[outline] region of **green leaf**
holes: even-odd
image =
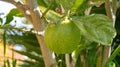
[[[6,30],[4,30],[3,39],[4,51],[4,57],[6,53]]]
[[[87,62],[87,67],[94,67],[96,63],[97,51],[98,50],[97,46],[93,48],[88,50],[87,59],[86,64]],[[94,43],[90,44],[93,45],[94,45]],[[95,44],[96,44],[96,43],[95,42]]]
[[[65,10],[66,11],[70,10],[74,4],[76,0],[56,0],[58,4],[62,5],[62,6]]]
[[[1,17],[0,19],[0,23],[3,23],[3,19]]]
[[[114,51],[107,61],[107,64],[106,65],[110,62],[119,54],[120,50],[120,44]]]
[[[24,64],[23,64],[19,66],[26,67],[40,67],[38,66],[42,67],[46,67],[45,66],[44,62],[36,62],[28,60],[22,60]]]
[[[92,0],[92,2],[104,2],[106,0]]]
[[[42,3],[43,1],[46,5],[47,7],[49,5],[52,0],[43,0]]]
[[[98,43],[101,43],[103,45],[111,45],[112,40],[115,35],[115,29],[113,28],[111,20],[106,16],[101,14],[95,14],[91,15],[83,16],[79,17],[75,17],[73,18],[73,22],[76,24],[82,33],[82,34],[85,38],[89,39]]]
[[[50,9],[55,10],[56,7],[58,7],[58,5],[55,0],[37,0],[37,2],[39,6],[46,7],[46,8],[50,6],[51,2],[53,2],[51,7],[50,8]]]
[[[9,59],[5,60],[7,61],[7,66],[10,67],[10,63]]]
[[[37,0],[38,5],[40,5],[46,7],[47,6],[44,0]]]
[[[40,49],[35,46],[31,44],[24,43],[23,45],[27,48],[25,49],[28,50],[30,52],[34,52],[38,54],[42,54],[41,53]],[[37,42],[37,41],[36,40],[36,42]]]
[[[16,50],[13,49],[13,51],[14,51],[21,54],[26,56],[32,59],[36,59],[35,60],[40,62],[43,61],[42,57],[37,56],[33,54],[27,52]]]
[[[74,15],[75,14],[80,15],[84,15],[84,11],[89,7],[91,6],[88,4],[88,0],[76,0],[76,1],[71,10],[71,14]]]
[[[6,60],[4,60],[4,67],[6,67]]]
[[[11,10],[7,16],[14,16],[23,17],[22,13],[16,8],[15,8]]]
[[[17,61],[15,58],[12,63],[12,66],[15,67],[16,67]]]
[[[6,16],[6,20],[5,24],[8,24],[13,20],[13,16]]]
[[[23,45],[26,49],[26,52],[36,52],[37,54],[41,54],[41,50],[40,50],[38,42],[36,38],[35,34],[28,32],[22,33],[22,36],[17,33],[21,33],[23,31],[19,31],[17,32],[11,31],[14,32],[14,35],[12,34],[9,35],[9,38],[16,43],[19,44]],[[13,30],[14,30],[14,28],[10,28]],[[15,31],[17,31],[16,29]],[[33,39],[34,39],[34,40],[33,41]]]
[[[6,21],[5,24],[9,24],[13,19],[14,16],[21,17],[23,17],[22,13],[17,9],[15,8],[13,9],[12,9],[6,17]]]

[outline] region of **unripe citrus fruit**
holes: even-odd
[[[66,20],[57,23],[53,23],[49,24],[48,25],[45,31],[44,38],[45,43],[48,48],[58,54],[62,54],[74,52],[72,51],[75,50],[77,47],[79,45],[81,36],[80,35],[80,30],[78,28],[71,20],[65,19]]]

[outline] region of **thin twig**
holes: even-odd
[[[70,59],[69,54],[66,54],[65,57],[66,63],[66,67],[70,67]]]
[[[96,48],[98,48],[96,61],[96,67],[102,67],[102,63],[103,57],[102,58],[103,54],[102,56],[104,50],[101,48],[104,46],[99,46]]]
[[[110,1],[111,0],[106,0],[105,5],[106,13],[108,17],[112,20],[113,26],[114,28],[115,22],[115,16],[117,8],[117,4],[116,0],[112,0],[112,5]]]
[[[111,7],[112,9],[111,4],[111,2],[109,0],[105,0],[105,7],[107,15],[111,20],[112,18],[112,12]]]
[[[112,5],[110,1],[111,0],[105,0],[105,7],[107,16],[112,20],[113,25],[114,27],[114,21],[115,23],[114,18],[114,14],[112,9]],[[102,62],[102,67],[104,67],[111,53],[111,46],[105,46],[103,52],[104,52],[103,61],[102,59],[103,64]]]
[[[43,14],[41,18],[45,16],[48,11],[49,11],[51,7],[54,2],[54,0],[51,0],[51,3],[50,4]]]
[[[82,67],[87,67],[85,56],[82,54],[81,53],[80,58],[82,65]]]
[[[112,0],[112,9],[114,14],[116,14],[117,8],[117,0]]]
[[[115,25],[116,14],[117,8],[117,0],[112,0],[112,8],[113,14],[112,19],[113,17],[113,28]]]

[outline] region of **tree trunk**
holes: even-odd
[[[45,22],[43,18],[41,18],[42,15],[40,14],[42,14],[39,9],[37,5],[37,4],[36,0],[26,0],[26,1],[27,6],[31,7],[29,8],[33,10],[30,10],[31,15],[32,19],[32,23],[34,27],[34,29],[38,32],[43,32],[45,27]],[[40,45],[40,49],[41,47],[42,54],[45,64],[46,67],[51,67],[54,63],[55,65],[55,61],[56,63],[54,56],[53,58],[54,53],[53,55],[52,53],[45,45],[44,41],[44,37],[41,35],[36,35],[39,43]]]

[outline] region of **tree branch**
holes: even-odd
[[[103,61],[103,63],[102,67],[104,67],[104,66],[106,63],[109,57],[109,56],[111,53],[110,48],[111,50],[111,46],[105,46],[103,51],[104,53],[102,63]],[[113,20],[112,12],[111,7],[112,9],[111,4],[109,0],[105,0],[105,7],[107,16],[113,21]],[[114,26],[114,25],[113,24],[113,26]]]
[[[112,5],[110,1],[111,0],[105,0],[105,7],[107,16],[111,19],[113,23],[113,28],[115,24],[115,16],[117,7],[116,2],[116,0],[112,0]]]
[[[115,16],[117,9],[117,0],[112,0],[112,9]]]
[[[65,55],[66,67],[74,67],[70,61],[70,57],[69,54],[65,54]]]
[[[113,28],[115,25],[116,16],[117,6],[117,0],[112,0],[112,9],[113,17],[112,15],[113,24]]]
[[[104,0],[106,1],[105,4],[106,13],[109,18],[112,19],[112,13],[111,6],[111,2],[108,0]]]
[[[102,56],[103,50],[102,51],[102,47],[101,45],[98,49],[97,53],[96,66],[97,67],[102,67],[102,60],[103,60]]]
[[[35,30],[39,32],[44,30],[45,26],[45,19],[40,17],[43,15],[42,14],[40,11],[38,6],[37,5],[37,1],[35,0],[26,0],[26,5],[31,8],[29,9],[33,22],[32,22]],[[56,61],[54,57],[53,58],[53,53],[47,48],[44,42],[44,37],[42,36],[37,35],[38,42],[39,42],[43,57],[45,64],[46,67],[50,67],[56,63]]]
[[[87,67],[85,56],[82,54],[81,53],[80,58],[82,65],[82,67]]]
[[[115,1],[116,0],[112,0],[112,5],[110,1],[111,0],[105,0],[105,7],[107,16],[112,20],[113,28],[115,24],[115,17],[116,9],[116,5],[114,4],[116,4]],[[104,67],[104,66],[106,63],[111,53],[111,46],[105,46],[104,49],[103,53],[104,51],[103,62],[103,63],[102,67]],[[113,10],[114,8],[115,10]]]

